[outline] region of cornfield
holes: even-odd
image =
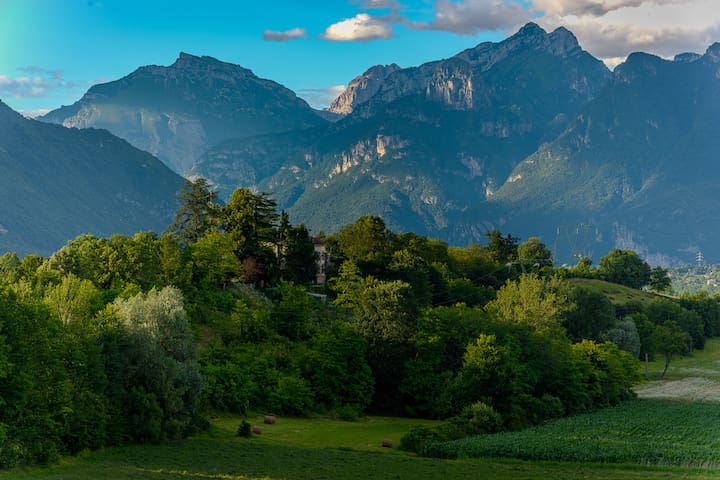
[[[426,448],[425,455],[445,458],[472,457],[510,458],[534,460],[609,463],[630,463],[652,465],[668,465],[702,467],[720,467],[720,403],[675,403],[653,400],[634,400],[615,407],[587,414],[554,421],[522,431],[472,437],[452,442],[432,444]]]

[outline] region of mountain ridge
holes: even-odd
[[[275,82],[255,76],[251,70],[207,56],[200,57],[181,52],[175,62],[169,66],[150,65],[141,67],[121,79],[93,86],[76,104],[62,107],[43,116],[38,120],[79,128],[95,127],[104,128],[134,145],[155,155],[178,173],[186,171],[196,159],[212,146],[228,139],[314,127],[326,123],[307,103],[290,90]]]
[[[108,236],[115,233],[132,234],[142,230],[162,231],[171,223],[178,206],[176,197],[183,184],[182,178],[172,172],[156,158],[103,130],[91,129],[84,130],[70,129],[25,118],[0,101],[0,171],[4,172],[0,180],[0,252],[13,251],[21,255],[29,253],[49,254],[80,234],[91,233],[100,236]]]

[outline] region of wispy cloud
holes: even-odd
[[[336,85],[324,88],[306,88],[298,90],[297,94],[315,108],[325,108],[331,104],[347,87],[344,85]]]
[[[388,9],[396,11],[402,7],[396,0],[353,0],[355,4],[359,5],[360,8],[365,10],[372,9]]]
[[[267,30],[263,32],[263,39],[267,41],[284,42],[288,41],[307,37],[307,33],[305,29],[301,28],[295,28],[285,31],[277,31]]]
[[[382,16],[372,16],[366,13],[360,13],[353,17],[345,19],[329,26],[321,37],[333,41],[368,41],[392,38],[394,34],[393,25],[400,20],[396,15]]]

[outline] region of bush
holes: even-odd
[[[244,419],[243,420],[239,425],[236,433],[238,437],[245,437],[247,438],[252,436],[252,429],[251,424]]]
[[[464,407],[461,414],[448,420],[448,423],[454,427],[460,433],[462,437],[496,432],[500,430],[502,425],[502,418],[498,412],[492,407],[483,402],[479,401]]]
[[[426,446],[432,443],[445,441],[449,440],[437,429],[433,429],[422,425],[418,425],[411,428],[408,433],[407,433],[401,437],[399,450],[410,451],[420,454]]]

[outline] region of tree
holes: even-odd
[[[551,267],[553,264],[552,252],[542,243],[538,237],[530,237],[527,241],[519,245],[517,250],[518,260],[525,268],[534,268]]]
[[[95,313],[102,307],[102,299],[99,291],[90,281],[81,279],[73,274],[69,274],[63,278],[60,284],[49,288],[45,297],[45,302],[65,326],[75,323],[87,323],[93,318]]]
[[[671,280],[667,270],[659,266],[657,266],[651,270],[650,277],[648,283],[648,287],[652,290],[661,293],[669,291],[671,288]]]
[[[654,342],[657,352],[665,357],[665,363],[661,378],[665,375],[672,359],[677,356],[684,356],[688,351],[691,340],[689,335],[685,332],[674,322],[670,321],[662,325],[656,325],[653,336]]]
[[[146,294],[142,293],[128,299],[116,299],[109,312],[118,320],[114,329],[109,330],[105,338],[108,372],[111,386],[110,395],[117,414],[113,420],[121,424],[114,427],[137,442],[153,442],[183,438],[194,419],[199,403],[203,382],[198,369],[195,339],[187,319],[180,291],[172,287],[165,287],[160,291],[152,290]]]
[[[275,252],[276,234],[276,223],[279,217],[276,212],[276,202],[270,198],[269,193],[254,194],[246,188],[239,188],[233,192],[228,203],[223,209],[223,227],[232,240],[237,258],[244,262],[247,259],[254,259],[256,268],[260,270],[259,279],[269,278],[271,271],[275,266],[276,260]]]
[[[495,229],[485,234],[488,239],[488,244],[486,248],[492,259],[498,263],[503,264],[516,261],[518,257],[518,244],[519,238],[508,234],[504,237],[499,230]]]
[[[607,332],[606,336],[608,340],[616,345],[622,350],[632,354],[634,358],[639,358],[641,350],[641,341],[639,333],[635,323],[632,317],[628,317],[619,323],[617,327],[611,329]]]
[[[651,267],[645,262],[634,251],[615,249],[599,261],[598,272],[601,278],[605,280],[639,290],[650,281]]]
[[[503,322],[530,326],[537,331],[555,334],[561,334],[565,331],[562,325],[563,316],[571,306],[566,296],[559,291],[555,282],[544,279],[533,273],[522,275],[518,281],[508,281],[497,293],[497,298],[487,304],[486,309],[495,318]]]
[[[207,180],[202,178],[192,181],[186,179],[182,190],[178,197],[181,205],[175,216],[175,221],[167,230],[175,232],[184,244],[195,242],[218,225],[220,211],[220,207],[217,203],[217,191],[213,190]]]
[[[277,253],[280,275],[283,279],[293,282],[307,284],[315,281],[317,270],[317,253],[308,231],[304,224],[293,226],[289,224],[287,215],[283,210],[277,233]]]
[[[615,310],[610,300],[602,293],[581,287],[572,288],[568,299],[574,304],[574,308],[568,311],[564,322],[568,335],[572,340],[577,341],[582,339],[599,340],[601,335],[613,326],[615,322]]]
[[[336,248],[333,254],[341,258],[352,260],[358,267],[364,275],[370,275],[381,276],[390,261],[393,250],[394,235],[386,226],[384,222],[379,216],[362,216],[352,224],[342,227],[338,233],[329,239],[329,243]]]

